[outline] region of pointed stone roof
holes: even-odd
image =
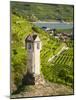
[[[26,37],[25,41],[28,42],[34,42],[38,36],[37,34],[30,34]]]

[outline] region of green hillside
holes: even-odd
[[[41,72],[44,76],[45,79],[49,81],[54,82],[65,84],[73,87],[73,61],[74,60],[70,60],[71,58],[70,58],[72,55],[72,59],[73,59],[73,53],[70,55],[68,52],[67,55],[69,58],[68,62],[69,61],[72,62],[68,65],[64,64],[66,63],[61,64],[56,62],[57,63],[52,62],[48,62],[49,58],[56,54],[57,54],[58,51],[64,46],[65,46],[65,43],[61,42],[60,40],[56,39],[52,36],[51,36],[39,28],[35,26],[34,26],[28,21],[24,18],[16,15],[15,14],[11,14],[11,38],[12,36],[11,41],[11,62],[12,60],[11,67],[11,72],[12,70],[11,77],[11,81],[12,91],[14,91],[18,86],[22,84],[22,79],[25,74],[26,74],[26,70],[27,64],[26,65],[27,57],[27,53],[25,47],[25,42],[24,44],[25,38],[28,34],[31,34],[34,30],[38,34],[42,42],[41,59]],[[63,56],[63,54],[61,55],[60,56],[60,57]],[[67,58],[66,57],[64,54],[65,58],[63,59]],[[62,59],[64,57],[60,58]],[[64,72],[63,73],[63,74],[60,73]],[[67,78],[67,79],[64,78],[68,77]],[[70,51],[72,52],[74,51]]]
[[[44,20],[42,21],[46,20],[45,21],[57,20],[58,19],[66,21],[73,21],[73,6],[71,5],[65,5],[51,4],[42,4],[38,3],[40,4],[36,3],[29,3],[25,2],[27,3],[21,2],[11,2],[11,8],[13,13],[19,15],[20,15],[27,18],[27,19],[31,21]]]
[[[42,30],[34,26],[32,29],[32,24],[31,24],[25,19],[16,15],[12,14],[11,17],[12,22],[11,25],[12,35],[11,33],[12,37],[11,41],[12,49],[12,77],[13,79],[12,80],[16,82],[14,83],[18,85],[19,84],[20,84],[22,78],[26,71],[25,66],[26,68],[26,63],[27,53],[25,48],[25,44],[24,41],[26,40],[24,40],[26,36],[34,31],[37,32],[42,42],[43,47],[42,48],[41,55],[43,65],[44,63],[44,59],[46,63],[47,61],[49,56],[52,56],[53,54],[51,50],[51,53],[49,53],[48,54],[46,58],[46,56],[44,56],[46,52],[48,52],[49,52],[50,48],[50,47],[54,48],[56,44],[56,48],[60,46],[60,44],[61,43],[57,42],[57,40],[52,37],[51,37],[46,33]],[[43,52],[44,50],[45,52]]]
[[[36,32],[40,38],[42,43],[42,49],[40,53],[41,65],[40,64],[41,71],[41,75],[42,73],[46,81],[63,84],[70,86],[72,89],[73,87],[73,68],[74,62],[73,56],[74,58],[73,52],[73,48],[74,44],[73,43],[73,39],[70,39],[70,36],[69,39],[65,42],[61,41],[63,40],[58,39],[53,36],[52,36],[38,27],[32,24],[31,21],[35,21],[39,20],[50,21],[57,20],[57,18],[60,18],[61,20],[68,21],[73,21],[73,6],[59,5],[51,5],[47,4],[47,5],[40,4],[15,2],[11,2],[11,82],[12,92],[18,89],[18,87],[22,84],[22,80],[25,74],[26,74],[27,62],[27,52],[25,46],[25,38],[26,38],[28,34],[32,34],[32,32]],[[59,29],[61,30],[57,30],[57,34],[59,32],[67,32],[68,34],[72,32],[72,29],[68,30],[63,30]],[[65,50],[58,55],[57,55],[59,52],[63,47],[68,47],[68,50]],[[51,61],[48,60],[53,57],[54,56],[55,56],[53,60]]]

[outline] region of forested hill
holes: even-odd
[[[31,3],[17,2],[11,2],[11,9],[13,13],[18,15],[21,16],[22,16],[30,20],[30,21],[34,21],[41,20],[42,22],[42,20],[46,21],[59,20],[59,19],[65,21],[73,21],[73,5],[65,5],[51,4],[45,4],[35,3]]]

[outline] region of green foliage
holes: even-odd
[[[53,59],[53,61],[48,63],[44,62],[42,65],[43,67],[41,69],[44,76],[46,80],[48,80],[52,82],[53,81],[54,82],[66,84],[72,87],[73,87],[73,72],[74,74],[73,69],[73,64],[74,66],[73,57],[73,49],[71,48],[63,52],[58,56]]]
[[[29,20],[34,21],[32,20],[37,21],[39,18],[39,20],[43,20],[47,21],[51,20],[49,21],[53,20],[57,20],[58,19],[66,21],[73,21],[73,6],[71,5],[62,5],[54,4],[50,5],[52,4],[48,4],[44,5],[46,4],[31,3],[17,2],[11,2],[11,6],[13,14],[20,15],[18,16],[22,15],[23,17],[28,19]],[[32,18],[35,18],[31,20],[31,19],[32,13],[34,17]]]
[[[27,65],[26,63],[27,59],[26,61],[27,55],[25,48],[25,44],[24,41],[26,40],[24,40],[28,33],[32,32],[31,25],[28,21],[21,17],[16,15],[11,15],[11,19],[12,23],[10,24],[12,24],[11,29],[12,33],[11,42],[11,48],[12,46],[11,55],[12,55],[11,58],[12,64],[11,62],[12,69],[11,67],[12,74],[11,75],[13,83],[18,87],[21,83],[23,76],[26,72],[26,66],[27,68],[26,64]]]
[[[11,49],[12,47],[11,52],[11,72],[12,70],[11,74],[12,80],[14,82],[11,82],[17,86],[15,87],[19,87],[22,81],[22,79],[24,75],[25,73],[26,75],[27,62],[26,64],[27,60],[27,52],[25,48],[25,42],[24,44],[25,38],[28,34],[31,34],[34,30],[38,34],[41,40],[42,44],[42,48],[40,58],[41,56],[41,73],[43,73],[45,79],[50,81],[55,82],[71,85],[72,87],[73,79],[73,48],[72,50],[73,46],[73,42],[71,40],[66,43],[70,48],[70,49],[62,54],[51,63],[48,62],[48,59],[54,55],[57,54],[64,45],[64,43],[57,39],[56,39],[52,36],[51,36],[47,33],[41,29],[31,24],[27,19],[27,18],[22,15],[21,17],[20,10],[18,14],[18,12],[16,13],[11,14],[11,33],[12,31],[11,38]],[[39,10],[44,9],[41,7],[42,6],[38,7]],[[27,6],[29,6],[28,4]],[[22,6],[21,7],[22,9]],[[61,59],[63,60],[60,60]]]
[[[26,65],[27,57],[27,53],[25,48],[25,44],[24,42],[25,40],[24,41],[25,38],[28,34],[33,32],[33,31],[37,32],[42,42],[41,58],[41,66],[44,67],[44,62],[47,63],[49,58],[50,57],[54,54],[56,53],[56,49],[58,49],[61,45],[61,43],[56,41],[58,40],[54,38],[39,28],[35,26],[34,26],[25,19],[24,18],[13,14],[11,20],[12,18],[12,28],[11,26],[12,32],[12,38],[11,42],[12,52],[11,51],[12,57],[12,75],[14,83],[15,84],[18,86],[18,85],[22,83],[20,83],[22,79],[22,78],[26,71],[27,63]],[[53,49],[53,52],[52,51]]]

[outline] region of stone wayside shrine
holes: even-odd
[[[40,73],[40,57],[41,43],[39,36],[38,37],[37,33],[32,33],[34,34],[30,34],[26,37],[25,41],[27,52],[27,81],[26,79],[28,85],[29,83],[32,84],[39,84],[44,83],[44,79],[43,79],[41,74]]]

